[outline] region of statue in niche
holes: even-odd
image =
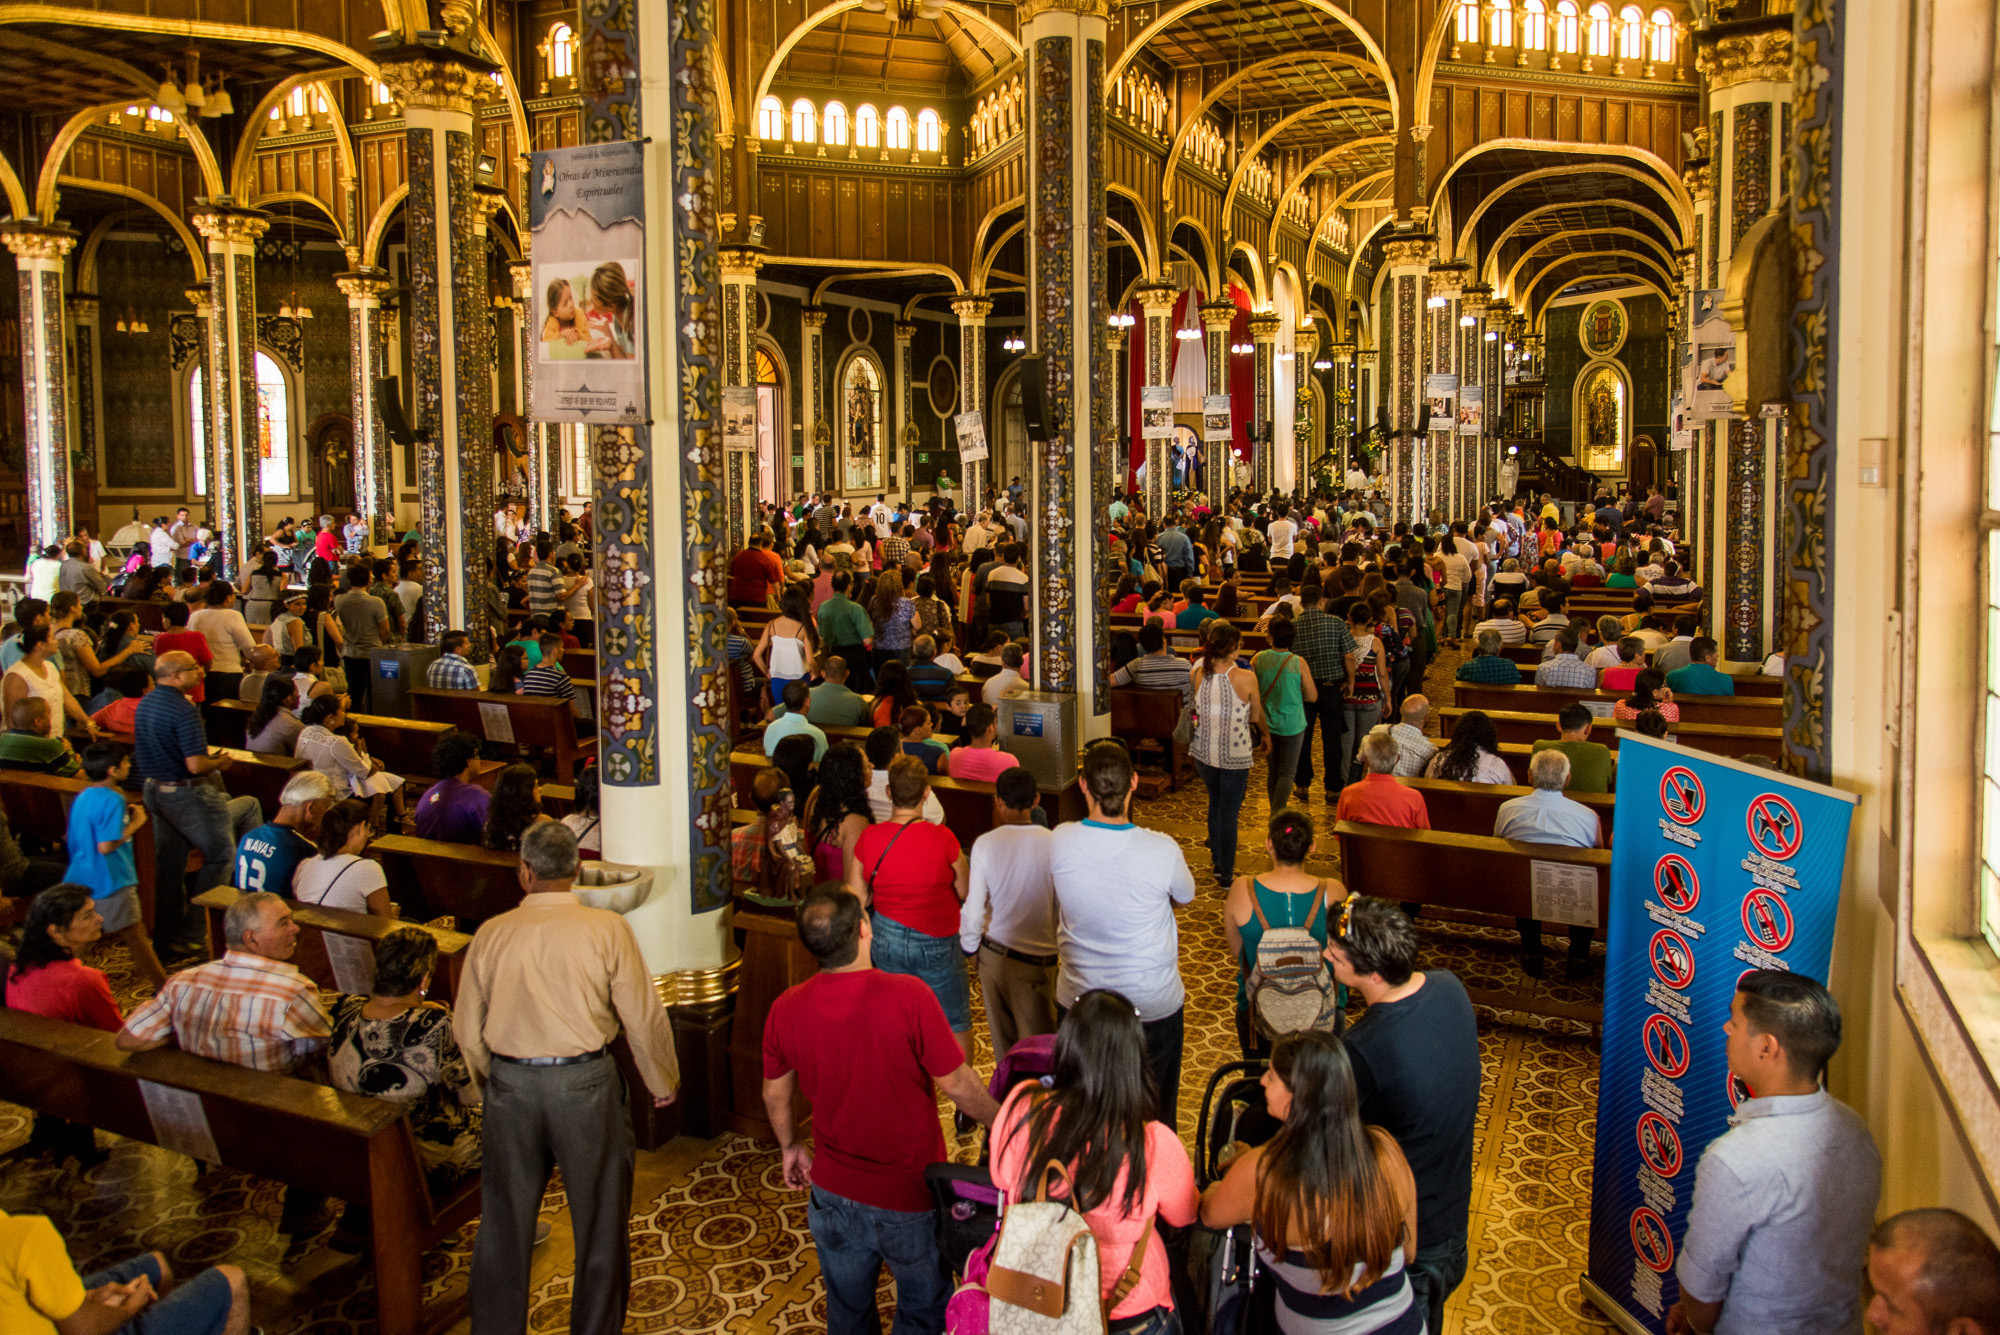
[[[1583,466],[1590,471],[1615,472],[1622,468],[1625,421],[1625,384],[1610,367],[1599,367],[1589,375],[1579,400]]]
[[[845,488],[851,491],[865,491],[877,488],[878,437],[880,392],[873,366],[866,359],[856,358],[850,365],[846,378],[844,431],[845,439]]]

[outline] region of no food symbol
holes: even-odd
[[[1642,1115],[1636,1127],[1636,1134],[1642,1157],[1648,1166],[1663,1178],[1673,1178],[1683,1165],[1683,1149],[1679,1136],[1671,1124],[1659,1113],[1649,1110]]]
[[[1775,952],[1785,949],[1792,941],[1795,929],[1791,913],[1783,898],[1768,887],[1756,887],[1746,895],[1742,909],[1742,920],[1746,933],[1765,950]]]
[[[1705,790],[1700,780],[1691,769],[1681,766],[1676,766],[1667,770],[1661,780],[1660,796],[1663,807],[1670,818],[1681,825],[1692,825],[1700,819],[1705,809]]]
[[[1747,831],[1754,846],[1766,856],[1778,861],[1787,861],[1798,852],[1803,840],[1803,829],[1797,811],[1789,801],[1780,795],[1768,793],[1759,796],[1749,806],[1746,818]]]
[[[1650,1207],[1642,1206],[1635,1209],[1630,1222],[1631,1238],[1639,1259],[1655,1272],[1664,1274],[1671,1269],[1673,1262],[1673,1245],[1664,1220]]]
[[[1675,912],[1684,914],[1693,910],[1700,898],[1699,880],[1690,863],[1679,855],[1670,853],[1662,856],[1656,865],[1655,878],[1656,891],[1662,903]]]
[[[1648,1059],[1661,1074],[1671,1079],[1678,1078],[1686,1073],[1691,1060],[1688,1042],[1681,1028],[1668,1016],[1656,1013],[1648,1017],[1644,1026],[1642,1037]]]
[[[1685,989],[1694,978],[1695,964],[1691,947],[1684,937],[1670,929],[1660,929],[1652,938],[1649,951],[1653,968],[1661,981],[1671,988],[1678,990]]]

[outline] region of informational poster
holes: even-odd
[[[1454,419],[1453,400],[1458,391],[1458,376],[1450,374],[1430,374],[1425,379],[1425,394],[1428,402],[1430,422],[1429,429],[1434,432],[1451,430]]]
[[[723,388],[722,397],[724,446],[727,451],[748,453],[757,450],[757,391],[755,387],[732,386]]]
[[[1694,308],[1692,343],[1694,350],[1691,392],[1688,397],[1691,417],[1697,420],[1712,420],[1731,416],[1731,401],[1724,383],[1735,367],[1735,332],[1721,313],[1723,289],[1699,290],[1693,294]]]
[[[1660,1335],[1680,1293],[1674,1270],[1691,1203],[1697,1161],[1749,1092],[1728,1071],[1723,1030],[1739,976],[1752,969],[1786,969],[1823,981],[1827,976],[1854,796],[1750,765],[1627,733],[1621,735],[1609,905],[1610,914],[1588,1268],[1583,1293],[1629,1335]]]
[[[1598,926],[1596,870],[1593,866],[1532,859],[1531,864],[1531,889],[1532,917],[1539,921],[1594,928]]]
[[[1173,388],[1169,386],[1146,386],[1141,388],[1141,435],[1143,440],[1172,440],[1174,436]]]
[[[510,711],[505,704],[482,702],[478,706],[486,739],[493,742],[510,744],[514,742]]]
[[[531,161],[529,218],[532,235],[534,360],[532,415],[536,420],[573,423],[640,425],[649,420],[643,332],[645,225],[642,140],[534,152]]]
[[[1208,442],[1228,442],[1233,436],[1231,400],[1229,394],[1205,396],[1203,400],[1203,441]]]
[[[200,1093],[143,1080],[139,1082],[143,1101],[153,1128],[155,1143],[162,1148],[208,1163],[220,1163],[220,1157]]]
[[[1462,436],[1479,436],[1484,432],[1483,413],[1483,386],[1469,384],[1459,391],[1457,422],[1457,433]]]
[[[979,462],[988,459],[988,446],[982,411],[967,411],[955,415],[954,424],[961,464]]]

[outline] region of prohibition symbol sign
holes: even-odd
[[[1732,1111],[1739,1107],[1743,1101],[1753,1096],[1748,1087],[1733,1073],[1726,1073],[1725,1077],[1726,1087]]]
[[[1636,1135],[1644,1162],[1663,1178],[1673,1178],[1683,1165],[1683,1147],[1677,1133],[1671,1124],[1658,1113],[1650,1110],[1642,1115],[1637,1124]]]
[[[1642,1033],[1642,1039],[1648,1059],[1661,1074],[1671,1079],[1684,1075],[1688,1069],[1691,1059],[1688,1041],[1679,1026],[1667,1015],[1655,1013],[1647,1018]]]
[[[1668,853],[1662,856],[1656,866],[1654,878],[1656,890],[1662,903],[1675,912],[1684,914],[1692,911],[1700,899],[1699,880],[1690,863],[1680,855]]]
[[[1705,790],[1699,778],[1688,767],[1676,766],[1667,770],[1662,776],[1660,792],[1662,806],[1670,818],[1681,825],[1692,825],[1700,819],[1705,809]]]
[[[1652,1270],[1664,1274],[1673,1267],[1673,1245],[1664,1220],[1651,1207],[1639,1206],[1633,1213],[1630,1223],[1631,1238],[1638,1258]]]
[[[1742,909],[1742,920],[1746,932],[1756,944],[1768,951],[1781,951],[1791,943],[1795,931],[1792,915],[1783,898],[1769,888],[1757,886],[1746,895]]]
[[[1669,987],[1678,990],[1685,989],[1694,978],[1695,964],[1690,944],[1679,933],[1669,929],[1661,929],[1653,935],[1649,949],[1652,966],[1659,979]]]
[[[1787,799],[1777,794],[1767,793],[1759,796],[1749,806],[1746,816],[1748,834],[1754,846],[1766,856],[1778,861],[1786,861],[1798,853],[1803,841],[1803,827],[1796,810]]]

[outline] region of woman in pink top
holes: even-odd
[[[75,955],[101,939],[103,921],[86,886],[62,883],[40,893],[32,903],[13,965],[0,968],[5,983],[4,1004],[11,1009],[114,1033],[123,1021],[104,972],[81,964]],[[105,1159],[107,1152],[97,1149],[91,1127],[37,1114],[27,1146],[28,1154],[53,1153],[58,1161],[74,1155],[86,1168]]]
[[[951,778],[991,782],[1020,762],[998,745],[997,710],[991,705],[981,703],[968,709],[965,716],[965,728],[968,744],[949,753],[946,759],[946,771]]]
[[[1680,717],[1678,705],[1672,701],[1672,691],[1665,686],[1665,675],[1658,668],[1648,667],[1639,672],[1633,684],[1633,695],[1615,702],[1613,709],[1614,720],[1634,720],[1641,713],[1649,709],[1657,710],[1668,723],[1677,723]]]
[[[1199,1203],[1190,1156],[1174,1130],[1154,1119],[1155,1093],[1146,1061],[1142,1027],[1131,1002],[1114,991],[1100,990],[1083,994],[1062,1020],[1055,1039],[1053,1089],[1031,1082],[1019,1086],[1005,1099],[992,1131],[992,1180],[1014,1200],[1032,1199],[1051,1163],[1065,1166],[1071,1188],[1051,1186],[1051,1199],[1070,1195],[1096,1239],[1103,1296],[1115,1291],[1141,1238],[1146,1242],[1139,1275],[1108,1315],[1123,1331],[1146,1335],[1177,1328],[1166,1249],[1154,1225],[1155,1217],[1177,1227],[1194,1221]]]

